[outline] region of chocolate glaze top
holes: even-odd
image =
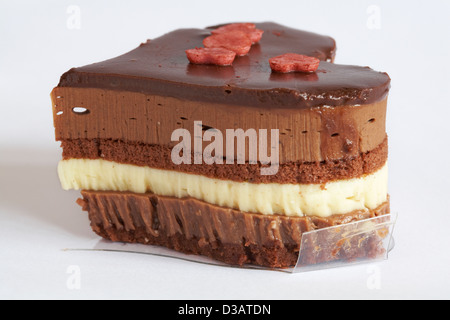
[[[387,74],[374,71],[368,67],[364,67],[333,64],[336,48],[335,41],[329,37],[290,28],[274,23],[258,23],[256,27],[265,31],[260,43],[254,45],[247,56],[238,57],[232,66],[225,67],[190,64],[185,54],[185,50],[203,46],[203,39],[211,34],[211,28],[203,29],[182,29],[174,31],[154,40],[147,41],[134,50],[116,58],[82,67],[71,69],[62,76],[58,86],[62,87],[102,88],[114,90],[139,92],[205,102],[213,102],[234,105],[243,105],[264,108],[308,108],[325,105],[330,106],[366,104],[382,100],[388,93],[390,86],[390,79]],[[272,72],[269,63],[269,59],[285,53],[298,53],[316,57],[322,60],[318,70],[313,74],[297,73],[283,74]]]

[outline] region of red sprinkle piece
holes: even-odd
[[[211,64],[221,66],[227,66],[232,65],[233,61],[235,60],[236,54],[235,52],[222,48],[198,48],[186,50],[187,57],[191,63],[196,64]]]
[[[261,39],[263,35],[264,31],[256,28],[255,24],[249,23],[234,23],[236,24],[231,24],[220,27],[219,28],[212,31],[213,35],[239,31],[242,32],[246,33],[250,38],[253,44],[258,43]]]
[[[275,57],[269,60],[270,65],[272,70],[278,72],[284,73],[295,72],[314,72],[319,68],[320,60],[316,58],[298,54],[289,53],[279,56]]]
[[[250,50],[252,45],[252,41],[246,33],[239,31],[234,32],[230,32],[221,34],[215,34],[208,37],[204,39],[203,43],[206,48],[224,48],[230,50],[234,52],[240,56],[246,55]]]

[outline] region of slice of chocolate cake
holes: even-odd
[[[81,207],[89,213],[92,229],[100,236],[113,241],[160,245],[190,254],[204,255],[234,265],[252,264],[269,267],[290,267],[297,263],[303,233],[309,231],[383,215],[389,213],[387,159],[386,108],[390,82],[389,76],[369,68],[334,64],[335,42],[332,38],[289,28],[273,23],[260,23],[255,26],[262,37],[246,55],[228,54],[230,46],[218,50],[200,49],[216,28],[178,30],[140,45],[137,49],[114,59],[71,70],[64,74],[52,94],[56,140],[61,141],[63,153],[59,174],[63,189],[82,189]],[[268,60],[287,53],[301,54],[321,60],[315,72],[273,72]],[[355,245],[336,255],[331,255],[316,262],[373,255],[380,250],[374,238],[370,246]],[[202,54],[208,50],[209,55],[220,51],[220,57],[207,57],[206,61],[226,61],[226,65],[203,64],[197,55],[188,59],[187,54]]]

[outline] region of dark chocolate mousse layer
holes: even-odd
[[[203,39],[211,34],[211,29],[181,29],[142,44],[134,50],[119,57],[79,68],[72,69],[62,76],[59,87],[101,88],[122,91],[129,91],[162,96],[174,97],[187,100],[249,106],[257,108],[307,108],[326,105],[332,106],[366,104],[379,101],[386,97],[390,87],[390,79],[387,74],[374,71],[367,67],[336,65],[326,61],[334,58],[336,47],[335,41],[329,37],[290,28],[274,23],[258,23],[256,27],[265,31],[260,43],[254,45],[248,55],[237,58],[232,66],[226,67],[190,64],[185,54],[185,50],[203,46]],[[318,71],[312,74],[297,73],[289,74],[272,73],[268,59],[286,53],[297,53],[316,57],[323,60]]]
[[[100,192],[82,191],[83,199],[77,201],[90,216],[92,230],[102,237],[114,241],[158,245],[189,254],[203,255],[233,265],[253,264],[273,268],[284,268],[294,266],[297,262],[303,233],[310,231],[389,214],[389,201],[374,210],[366,211],[356,211],[349,214],[332,216],[328,218],[305,217],[266,216],[237,211],[207,204],[201,201],[189,198],[183,199],[156,196],[152,194],[140,194],[113,192]],[[310,243],[302,259],[304,263],[313,264],[338,260],[350,260],[363,257],[374,258],[384,253],[382,241],[386,233],[378,232],[345,239],[334,230],[322,234],[314,243]]]

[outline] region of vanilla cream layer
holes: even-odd
[[[202,176],[174,171],[157,169],[117,163],[103,160],[71,159],[61,161],[58,168],[59,175],[62,186],[65,190],[73,189],[80,190],[107,191],[126,191],[138,193],[153,193],[157,195],[182,198],[190,197],[223,207],[233,208],[245,212],[259,213],[269,215],[277,214],[289,216],[315,216],[326,217],[336,214],[343,214],[358,210],[374,209],[386,201],[388,196],[388,165],[376,172],[359,178],[335,181],[320,185],[314,184],[256,184],[215,179]]]

